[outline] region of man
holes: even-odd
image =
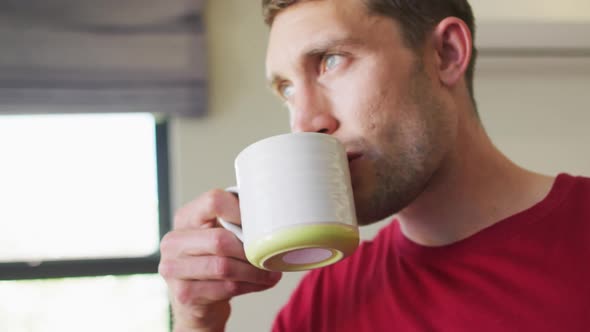
[[[359,223],[369,224],[393,214],[396,218],[372,241],[363,244],[353,256],[337,264],[309,273],[276,319],[274,331],[590,331],[590,219],[590,179],[565,175],[550,178],[516,166],[494,147],[480,123],[473,95],[473,71],[476,53],[473,44],[473,15],[466,0],[282,0],[263,0],[266,19],[271,28],[267,57],[268,77],[274,89],[290,109],[291,130],[327,133],[339,139],[349,152],[352,181]],[[171,289],[176,331],[222,331],[230,313],[229,301],[233,296],[266,289],[278,283],[281,274],[257,270],[246,262],[241,244],[232,234],[216,226],[216,217],[239,221],[238,200],[232,195],[216,189],[201,196],[177,212],[174,230],[163,239],[161,271]]]

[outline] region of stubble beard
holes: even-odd
[[[414,69],[406,106],[422,114],[420,129],[411,140],[412,144],[401,146],[397,142],[408,142],[407,136],[403,139],[404,134],[399,126],[395,126],[389,129],[384,136],[389,143],[383,151],[375,151],[367,157],[371,161],[374,180],[374,188],[361,202],[357,202],[357,214],[359,225],[365,225],[370,224],[391,216],[401,211],[415,200],[426,188],[440,161],[440,153],[434,153],[441,148],[441,144],[438,140],[440,131],[436,129],[444,123],[438,119],[444,105],[433,95],[431,84],[422,64],[417,62]]]

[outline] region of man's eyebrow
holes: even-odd
[[[284,77],[278,74],[272,74],[267,80],[268,87],[275,92],[277,92],[279,83],[285,80],[285,78]]]
[[[358,38],[346,37],[341,38],[332,38],[324,40],[319,41],[311,44],[304,49],[300,54],[304,55],[299,58],[304,59],[315,56],[324,54],[329,51],[332,50],[347,46],[356,46],[361,45],[362,41]],[[271,73],[267,80],[268,82],[268,86],[275,91],[279,83],[286,79],[281,75],[276,73]]]
[[[346,37],[341,38],[332,38],[316,42],[310,45],[307,50],[301,53],[307,56],[311,56],[325,53],[331,50],[347,46],[359,46],[362,42],[359,38]]]

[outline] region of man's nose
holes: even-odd
[[[339,121],[335,116],[328,98],[317,92],[312,90],[304,90],[297,94],[291,106],[291,126],[292,132],[315,132],[328,134],[332,134],[339,128]]]

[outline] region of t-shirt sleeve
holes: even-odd
[[[321,295],[318,291],[321,289],[322,269],[309,272],[302,280],[296,289],[292,294],[288,302],[279,312],[274,322],[272,329],[273,332],[297,332],[314,331],[314,319],[317,319],[319,312],[316,311],[322,307],[317,305],[321,302]]]

